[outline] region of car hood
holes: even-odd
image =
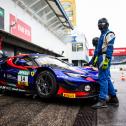
[[[81,74],[81,75],[86,77],[90,77],[96,80],[98,79],[98,71],[93,69],[92,67],[87,67],[89,68],[85,67],[84,68],[82,67],[70,66],[66,68],[64,67],[55,66],[51,66],[51,67],[55,73],[55,74],[59,76],[59,74],[64,73],[65,73],[69,72],[67,73],[71,72],[69,73]]]

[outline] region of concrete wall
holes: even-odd
[[[59,39],[46,28],[42,25],[36,20],[28,14],[27,14],[25,10],[24,10],[13,2],[12,0],[0,0],[0,7],[2,7],[4,9],[5,13],[5,31],[9,32],[9,24],[10,26],[9,19],[9,15],[12,14],[16,16],[17,18],[21,20],[27,24],[31,27],[32,41],[32,43],[36,44],[40,46],[53,51],[60,54],[61,54],[63,50],[64,52],[64,56],[68,55],[67,54],[67,49],[66,44]]]

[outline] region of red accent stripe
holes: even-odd
[[[58,93],[56,94],[61,95],[64,93],[76,93],[74,94],[78,97],[82,96],[86,96],[90,94],[91,93],[85,92],[83,92],[79,91],[81,92],[77,91],[79,92],[75,91],[71,91],[67,90],[62,87],[59,87]]]
[[[12,57],[7,60],[7,64],[12,67],[23,70],[28,70],[26,67],[15,65],[13,62],[14,57]]]
[[[37,66],[25,66],[26,68],[30,68],[35,69],[39,67]]]
[[[97,82],[91,78],[92,77],[87,77],[86,80],[94,82]]]
[[[2,80],[0,80],[0,85],[2,85],[3,86],[7,84],[6,81]]]

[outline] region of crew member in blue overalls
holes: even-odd
[[[96,53],[98,42],[99,38],[98,37],[94,37],[92,40],[92,45],[96,48],[94,50],[94,54]],[[95,59],[95,55],[93,55],[92,59],[91,59],[87,65],[94,65],[95,68],[96,66],[96,64],[93,64]]]
[[[98,109],[96,108],[100,108],[107,107],[107,103],[117,106],[119,106],[119,102],[117,97],[116,94],[113,84],[111,80],[110,69],[111,62],[113,50],[113,47],[115,39],[115,34],[111,31],[108,29],[109,25],[109,24],[106,18],[100,18],[98,22],[98,27],[101,32],[100,39],[99,37],[98,45],[97,49],[94,55],[95,55],[95,57],[94,64],[98,64],[99,75],[98,76],[100,87],[99,99],[97,103],[91,107]],[[108,99],[108,94],[110,97],[109,101]]]

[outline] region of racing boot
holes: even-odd
[[[119,101],[117,97],[118,96],[110,96],[110,98],[107,103],[114,106],[118,107],[119,105]]]
[[[94,109],[106,108],[107,106],[106,102],[107,101],[103,100],[100,99],[97,103],[92,106],[90,106]]]

